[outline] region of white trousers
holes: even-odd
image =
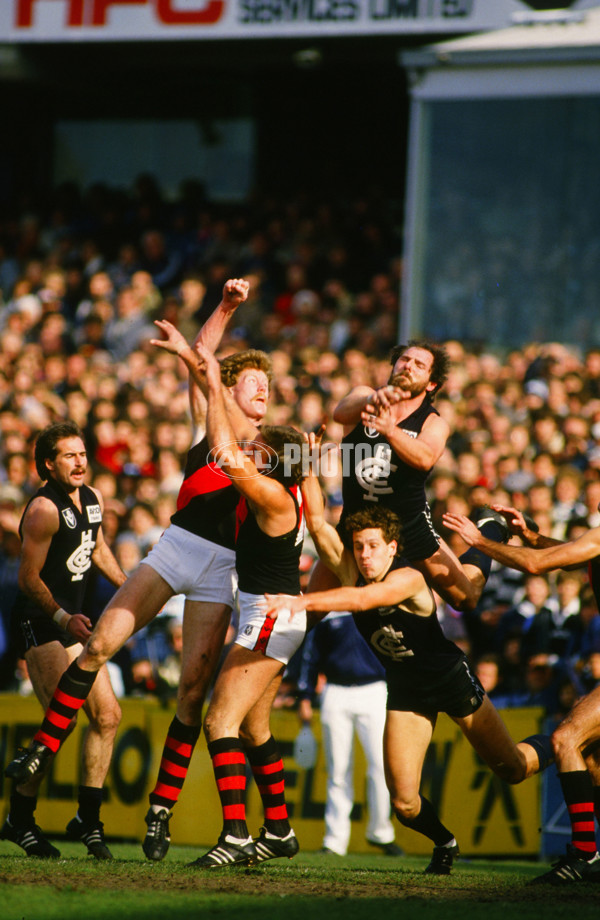
[[[386,715],[387,690],[385,680],[361,686],[346,686],[327,684],[322,694],[321,711],[322,736],[328,776],[323,846],[341,855],[346,854],[350,837],[351,824],[350,817],[354,802],[354,746],[356,734],[364,751],[367,763],[366,788],[368,819],[366,838],[381,844],[391,843],[396,835],[390,818],[391,810],[390,797],[385,781],[383,761],[383,734]]]

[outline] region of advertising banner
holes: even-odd
[[[516,0],[3,0],[0,4],[0,41],[36,42],[210,39],[329,37],[473,32],[509,26],[512,13],[529,9],[527,5]]]
[[[537,856],[540,846],[540,780],[537,776],[516,787],[499,781],[479,759],[452,720],[441,716],[427,755],[421,790],[437,809],[443,822],[456,834],[463,856]],[[107,799],[101,811],[107,837],[142,841],[146,830],[144,819],[148,806],[148,795],[156,780],[164,740],[174,712],[145,700],[121,700],[123,714],[106,785]],[[317,850],[322,846],[326,783],[326,773],[317,717],[313,728],[318,744],[316,766],[305,770],[293,761],[294,741],[301,727],[294,712],[276,711],[272,717],[272,730],[281,747],[286,770],[286,795],[292,824],[304,850]],[[215,844],[221,830],[221,809],[204,738],[199,740],[187,779],[171,823],[172,841],[201,848]],[[77,791],[80,780],[80,753],[86,719],[80,714],[78,724],[53,763],[49,776],[42,782],[35,819],[49,837],[62,835],[77,809]],[[27,745],[41,720],[41,708],[35,699],[0,694],[0,783],[1,821],[7,815],[11,782],[4,777],[4,769],[19,745]],[[365,761],[358,742],[355,759],[355,802],[352,818],[350,852],[374,852],[365,841],[366,817]],[[541,712],[537,709],[506,710],[503,714],[513,738],[522,738],[539,730]],[[395,823],[397,843],[409,854],[430,854],[431,841]],[[253,780],[249,776],[247,803],[248,827],[255,836],[263,823],[261,800]],[[15,849],[9,843],[0,843],[0,853]]]

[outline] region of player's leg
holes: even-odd
[[[465,717],[451,717],[459,726],[474,749],[495,774],[508,783],[517,784],[546,768],[551,761],[548,736],[534,735],[517,743],[512,738],[503,720],[486,694],[478,710]]]
[[[424,515],[417,523],[409,525],[412,530],[418,529],[413,546],[421,544],[424,548],[422,557],[411,563],[421,571],[444,599],[456,609],[464,611],[472,610],[476,607],[490,572],[492,561],[490,557],[473,547],[469,547],[459,558],[442,538],[435,534],[437,549],[431,542],[431,537],[424,531],[427,525],[433,529],[428,515]],[[492,540],[504,543],[510,538],[510,531],[502,515],[491,510],[477,524],[483,535]]]
[[[325,833],[323,839],[323,847],[343,856],[347,853],[351,827],[350,821],[354,800],[354,714],[349,703],[348,692],[352,689],[333,684],[326,684],[322,695],[320,715],[322,741],[326,764],[327,779],[325,813]]]
[[[142,845],[147,858],[161,861],[166,855],[170,842],[169,826],[170,812],[176,804],[186,778],[194,748],[201,730],[203,703],[220,658],[230,619],[231,606],[220,603],[186,600],[184,610],[182,664],[177,699],[177,708],[168,730],[163,749],[157,782],[149,797],[150,807],[146,817],[148,831]]]
[[[534,883],[567,884],[582,880],[600,880],[600,856],[597,851],[594,819],[596,791],[594,784],[597,774],[598,743],[600,739],[600,686],[579,700],[553,733],[552,741],[559,779],[571,823],[572,838],[565,855],[550,871],[534,879]]]
[[[59,681],[52,699],[47,708],[45,718],[32,743],[28,760],[19,763],[13,762],[7,768],[7,774],[22,781],[40,771],[42,760],[52,752],[56,753],[65,739],[72,719],[87,699],[99,670],[125,643],[133,633],[149,623],[157,614],[174,592],[164,579],[148,565],[142,564],[117,591],[105,609],[78,658],[71,663]]]
[[[366,835],[368,841],[380,847],[386,855],[400,855],[400,848],[393,843],[395,835],[393,825],[390,818],[391,812],[390,798],[385,779],[383,760],[383,736],[385,727],[387,690],[384,681],[378,681],[361,687],[350,688],[355,702],[354,707],[356,732],[365,754],[367,765],[367,797],[368,819]]]
[[[419,793],[424,759],[433,734],[435,718],[412,712],[388,710],[384,735],[384,762],[387,782],[390,793],[393,809],[401,824],[431,839],[434,844],[432,859],[425,871],[434,874],[449,874],[454,860],[459,854],[458,846],[452,832],[442,824],[431,803]]]
[[[200,868],[211,868],[223,865],[248,864],[256,861],[256,852],[247,828],[245,811],[246,759],[244,746],[240,737],[240,725],[281,671],[282,663],[234,643],[229,651],[221,668],[204,721],[204,732],[207,740],[223,814],[223,828],[217,845],[191,865]]]
[[[19,845],[28,855],[46,858],[60,856],[59,850],[50,843],[36,824],[34,816],[37,800],[38,789],[53,759],[52,755],[45,758],[39,774],[22,782],[15,782],[11,791],[9,812],[6,820],[0,831],[0,839],[7,839]],[[44,710],[51,699],[59,680],[69,663],[69,657],[66,649],[57,641],[51,641],[28,649],[25,653],[29,676],[36,696]],[[76,644],[75,649],[80,650],[81,646]]]
[[[82,783],[79,788],[77,814],[67,825],[67,835],[84,843],[89,853],[98,859],[109,859],[113,856],[105,843],[103,825],[100,819],[100,810],[103,798],[103,789],[111,761],[115,738],[121,717],[121,710],[112,688],[107,668],[103,666],[100,670],[83,707],[89,721],[85,734],[82,750]]]
[[[274,700],[279,690],[283,673],[283,662],[276,662],[281,666],[268,686],[241,723],[240,734],[253,775],[263,804],[264,822],[259,834],[254,840],[257,862],[262,862],[275,858],[293,858],[300,848],[296,837],[290,826],[285,795],[284,765],[279,747],[271,732],[270,716]]]

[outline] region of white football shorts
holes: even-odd
[[[164,579],[176,594],[184,594],[187,600],[221,603],[233,608],[235,593],[237,589],[237,576],[235,568],[235,551],[216,544],[175,525],[171,524],[164,532],[147,556],[142,559],[142,563],[148,565]]]
[[[307,619],[305,610],[296,613],[291,621],[289,610],[280,611],[276,620],[268,618],[258,605],[264,600],[264,596],[239,591],[239,599],[240,615],[238,632],[235,643],[287,664],[302,643],[306,634]]]

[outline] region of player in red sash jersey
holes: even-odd
[[[270,728],[270,711],[286,665],[303,640],[306,630],[306,617],[300,613],[293,621],[283,615],[276,623],[265,616],[260,607],[266,585],[277,586],[277,591],[300,591],[299,566],[304,530],[300,483],[303,477],[303,437],[292,428],[265,426],[243,450],[237,442],[231,420],[238,410],[221,383],[218,364],[209,350],[196,348],[203,362],[168,322],[157,323],[168,339],[159,345],[179,354],[201,386],[205,377],[208,394],[207,435],[217,463],[230,477],[241,497],[237,512],[236,565],[239,582],[240,621],[237,636],[226,657],[215,684],[204,727],[223,811],[223,829],[215,847],[191,864],[200,869],[243,864],[248,865],[280,857],[292,858],[298,851],[298,843],[289,822],[285,800],[283,761]],[[256,781],[264,807],[264,825],[255,841],[249,834],[245,814],[246,755]]]
[[[142,847],[148,859],[159,860],[165,857],[170,843],[169,823],[170,811],[178,799],[200,731],[204,698],[219,659],[230,618],[236,586],[235,561],[235,510],[239,496],[228,476],[208,458],[209,447],[205,436],[189,450],[184,479],[170,526],[109,603],[79,658],[72,663],[60,682],[61,691],[68,694],[73,712],[84,702],[103,663],[119,650],[133,633],[149,623],[173,595],[185,594],[182,670],[176,710],[165,741],[157,783],[150,796],[150,807],[145,819],[149,829]],[[237,420],[243,434],[251,437],[266,411],[270,376],[270,359],[262,352],[251,350],[226,358],[221,365],[221,376],[238,411]],[[196,342],[214,352],[234,310],[248,297],[248,282],[233,278],[224,285],[223,299],[201,331]],[[37,772],[48,750],[57,750],[64,737],[53,724],[49,748],[48,732],[40,732],[27,754],[8,766],[11,774],[23,781]],[[195,424],[203,433],[206,403],[198,388],[190,381],[190,397]],[[51,721],[55,703],[51,701],[45,722]]]

